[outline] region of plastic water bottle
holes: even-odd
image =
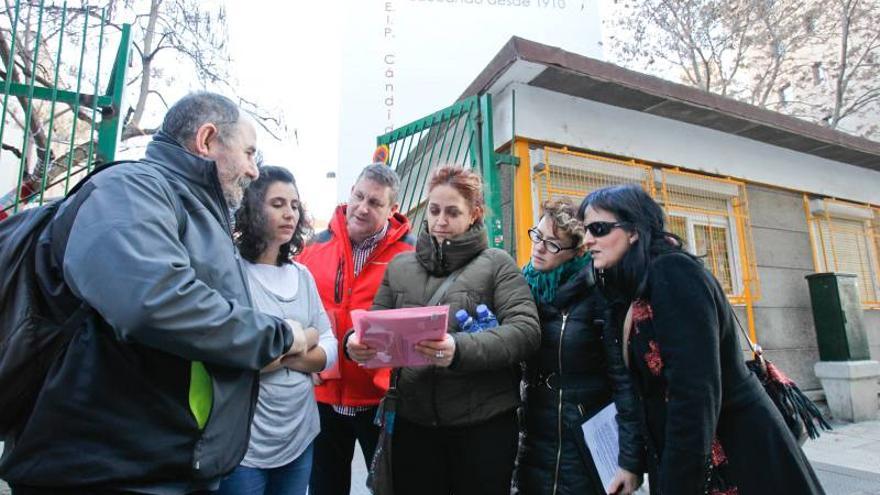
[[[462,331],[470,333],[475,332],[480,330],[478,325],[476,321],[471,317],[465,309],[461,309],[456,312],[455,316],[458,322],[459,327]]]
[[[497,327],[499,324],[495,315],[489,309],[486,304],[481,304],[476,307],[477,324],[483,329],[489,329]]]

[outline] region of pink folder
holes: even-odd
[[[415,344],[423,340],[442,340],[447,332],[448,306],[423,307],[373,311],[355,310],[350,313],[355,331],[360,342],[377,349],[377,357],[363,365],[367,368],[406,367],[429,365],[433,363],[414,349]]]

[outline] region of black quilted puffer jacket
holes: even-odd
[[[542,335],[540,350],[526,363],[525,382],[525,420],[517,472],[518,493],[526,495],[559,494],[605,494],[582,434],[581,425],[599,411],[614,401],[618,409],[620,448],[619,465],[638,474],[643,471],[644,449],[632,386],[621,356],[620,340],[614,325],[610,324],[605,302],[594,286],[591,267],[589,266],[560,287],[552,304],[538,304]]]

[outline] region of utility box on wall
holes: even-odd
[[[862,308],[858,292],[856,275],[845,273],[818,273],[805,276],[808,282],[819,353],[821,361],[854,361],[870,359],[867,339],[862,316]]]

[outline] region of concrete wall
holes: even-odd
[[[812,369],[819,357],[808,287],[805,276],[814,272],[812,253],[802,194],[760,186],[750,185],[747,190],[762,298],[755,305],[756,327],[757,336],[768,357],[778,365],[805,390],[821,387]],[[880,359],[880,311],[865,309],[863,316],[872,359]]]
[[[864,324],[868,339],[870,349],[871,359],[880,361],[880,310],[866,310],[864,313]]]
[[[814,271],[808,227],[801,194],[764,187],[749,185],[747,190],[761,293],[761,299],[755,303],[756,336],[768,356],[803,389],[817,389],[821,387],[813,372],[813,365],[818,359],[817,344],[807,283],[804,277]]]

